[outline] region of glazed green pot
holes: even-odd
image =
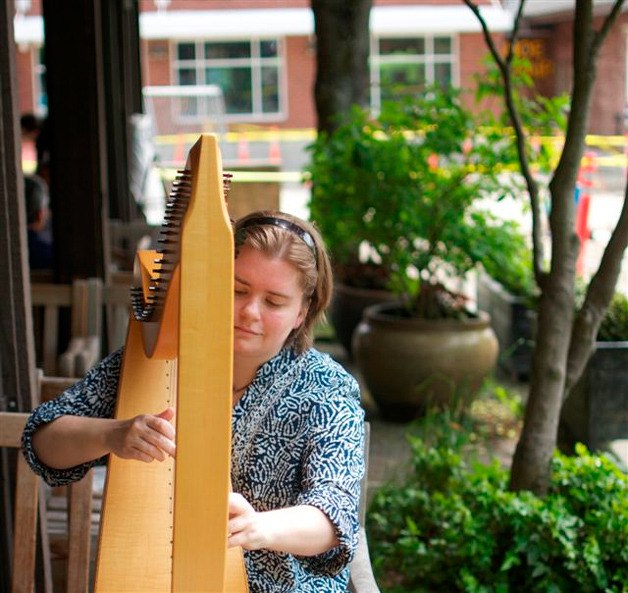
[[[487,314],[480,311],[477,317],[461,320],[426,320],[404,316],[398,305],[388,303],[366,308],[353,336],[353,354],[364,381],[384,418],[397,421],[408,421],[422,414],[430,406],[442,407],[469,404],[485,377],[495,368],[498,352],[498,343]]]
[[[628,340],[618,342],[596,342],[594,350],[581,376],[563,405],[561,412],[558,437],[560,445],[567,450],[573,450],[574,445],[579,441],[592,450],[603,450],[610,441],[628,439]]]

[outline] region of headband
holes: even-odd
[[[310,249],[317,260],[317,251],[315,242],[311,234],[296,224],[290,221],[284,219],[271,216],[257,216],[248,219],[240,224],[236,223],[236,241],[238,238],[238,233],[250,227],[259,226],[276,226],[292,233],[299,237]]]

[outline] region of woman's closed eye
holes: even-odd
[[[234,294],[238,296],[242,296],[247,294],[250,292],[250,288],[247,284],[240,282],[236,281],[234,285]]]
[[[283,307],[287,304],[288,300],[280,296],[270,295],[264,299],[264,303],[270,308],[274,308],[275,309]],[[251,292],[245,287],[239,287],[235,286],[234,289],[234,295],[237,297],[246,297]]]
[[[280,308],[286,305],[284,301],[279,301],[275,299],[266,299],[266,302],[269,307],[274,308]]]

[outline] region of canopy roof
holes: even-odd
[[[194,39],[201,38],[224,39],[250,37],[302,36],[314,34],[314,17],[310,8],[290,8],[272,9],[209,10],[187,11],[163,11],[145,12],[140,15],[140,36],[144,39]],[[400,6],[376,6],[371,9],[370,24],[372,33],[377,36],[396,36],[431,33],[436,34],[470,32],[480,32],[478,21],[466,6],[414,6],[404,5]],[[15,18],[15,39],[18,44],[42,44],[44,35],[42,16],[27,16]],[[505,31],[511,29],[512,17],[504,8],[486,6],[481,9],[491,31]]]

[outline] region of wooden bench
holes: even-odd
[[[112,274],[111,281],[102,287],[102,297],[106,318],[107,336],[105,349],[107,354],[112,352],[123,346],[126,340],[126,336],[130,311],[130,288],[134,284],[132,272],[117,272]]]
[[[365,440],[364,444],[365,472],[361,484],[361,491],[359,513],[360,524],[359,543],[353,560],[350,565],[350,576],[349,591],[352,593],[381,593],[374,577],[369,553],[368,542],[365,529],[365,524],[367,501],[368,467],[370,444],[370,424],[365,421]]]
[[[34,590],[38,511],[46,515],[46,507],[41,505],[43,483],[29,468],[22,455],[17,454],[17,484],[15,493],[12,580],[11,593],[32,593]],[[67,487],[67,502],[63,509],[67,514],[67,556],[64,574],[66,585],[65,590],[69,593],[84,593],[89,590],[89,584],[92,559],[91,548],[93,525],[93,470],[89,471],[85,478]],[[359,546],[350,568],[350,580],[349,591],[353,593],[380,593],[373,576],[364,526],[366,491],[366,475],[364,476],[360,515],[361,524]],[[17,450],[20,446],[21,436],[28,414],[0,412],[0,447],[8,447]],[[43,533],[44,557],[46,579],[45,592],[52,593],[52,586],[48,533]],[[58,392],[72,384],[72,379],[55,379],[42,394],[42,399]],[[368,423],[365,450],[368,458]],[[49,521],[44,520],[43,524],[47,526]]]
[[[81,377],[105,355],[124,345],[128,323],[132,275],[129,271],[114,274],[112,283],[106,284],[98,278],[76,280],[71,284],[31,283],[31,291],[37,362],[38,367],[42,368],[46,377]],[[71,336],[65,351],[59,352],[60,321],[64,313],[70,317]]]
[[[161,225],[151,225],[145,222],[138,221],[132,222],[125,222],[115,219],[109,219],[107,223],[107,229],[111,252],[111,260],[114,267],[114,271],[120,270],[125,271],[129,271],[133,269],[135,255],[138,249],[154,249],[157,244],[157,239],[161,230]]]
[[[15,453],[16,477],[16,487],[13,499],[14,503],[13,547],[11,574],[11,593],[32,593],[35,589],[36,544],[38,524],[46,525],[45,496],[42,496],[44,486],[40,479],[29,468],[23,456],[19,451],[22,433],[28,414],[0,412],[0,447],[10,449]],[[85,593],[89,587],[90,549],[91,542],[92,470],[82,480],[67,487],[67,538],[66,585],[65,590],[69,593]],[[43,590],[47,593],[53,593],[53,582],[47,529],[43,528],[41,533],[44,581]],[[68,387],[74,380],[68,379],[64,385],[57,383],[56,389]],[[43,517],[43,521],[37,520]]]
[[[45,376],[61,376],[80,377],[99,360],[101,354],[102,312],[99,306],[99,296],[101,289],[98,279],[75,280],[72,284],[31,283],[31,292],[37,361],[38,366],[43,369]],[[64,313],[69,316],[70,338],[67,347],[63,352],[59,353],[60,329],[60,321]]]

